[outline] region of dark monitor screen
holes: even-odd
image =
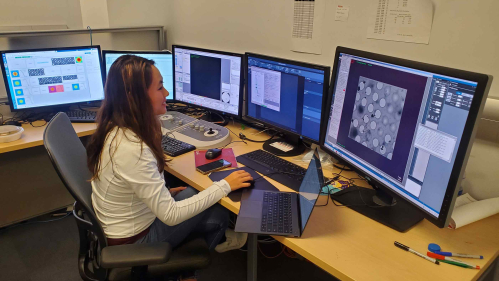
[[[103,73],[101,67],[100,47],[96,46],[86,47],[55,48],[32,50],[11,50],[2,52],[2,71],[12,112],[43,107],[64,105],[103,100],[104,93]]]
[[[435,220],[444,212],[444,220],[453,196],[471,136],[472,131],[484,93],[483,75],[431,66],[393,58],[384,60],[384,56],[373,56],[369,53],[348,50],[338,51],[330,106],[324,148],[335,153],[368,177],[375,180],[418,207]]]
[[[227,114],[239,117],[242,113],[242,91],[243,87],[242,70],[242,55],[238,54],[183,46],[173,46],[174,60],[175,99],[179,101]]]
[[[115,51],[103,50],[103,60],[105,64],[106,72],[106,77],[112,64],[113,64],[116,59],[124,55],[133,55],[141,57],[155,61],[155,66],[157,67],[163,78],[164,88],[169,92],[169,96],[167,97],[167,101],[174,100],[173,83],[173,57],[171,53],[167,51]]]
[[[253,54],[246,54],[247,67],[247,81],[246,85],[247,93],[247,116],[264,123],[295,134],[318,143],[320,136],[323,105],[327,92],[330,68]]]

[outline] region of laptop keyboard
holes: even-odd
[[[267,232],[284,233],[293,233],[292,224],[291,196],[291,194],[287,193],[283,193],[265,192],[263,202],[263,210],[261,226],[261,231]]]

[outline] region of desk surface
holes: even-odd
[[[0,153],[2,153],[19,150],[36,146],[43,145],[43,133],[46,126],[44,126],[45,122],[43,121],[37,121],[33,122],[33,126],[29,124],[23,124],[24,131],[20,139],[12,142],[6,143],[0,143]],[[90,135],[95,131],[96,127],[96,123],[73,123],[73,126],[79,137]]]
[[[499,241],[497,234],[499,227],[499,215],[493,216],[456,230],[440,229],[424,220],[406,233],[400,233],[371,220],[345,207],[336,207],[330,202],[328,206],[315,208],[302,238],[273,237],[279,241],[341,280],[468,280],[475,279],[481,271],[462,268],[446,264],[436,265],[393,246],[393,241],[399,241],[424,254],[429,242],[437,243],[444,249],[449,251],[483,255],[485,260],[467,260],[483,267],[499,254]],[[172,159],[168,164],[167,170],[199,190],[203,190],[211,185],[211,181],[208,177],[197,172],[194,167],[194,156],[192,152]],[[44,127],[35,128],[29,125],[24,125],[25,131],[21,139],[10,143],[0,143],[0,153],[42,145]],[[238,142],[229,145],[234,151],[236,156],[261,148],[261,143],[242,143]],[[97,125],[90,123],[74,123],[74,128],[79,136],[85,136],[93,133]],[[224,197],[220,203],[234,213],[238,213],[240,205]],[[265,133],[253,135],[257,130],[247,129],[243,132],[253,139],[262,140],[268,137]],[[268,180],[282,191],[291,191],[288,188],[268,178]],[[240,126],[231,125],[227,126],[237,134],[241,131]],[[355,176],[344,171],[342,175],[354,177]],[[331,171],[325,168],[325,175],[329,176]],[[318,203],[322,205],[324,198],[320,197]],[[43,125],[42,121],[33,125]],[[286,159],[299,164],[291,158]],[[362,181],[357,185],[366,185]],[[306,167],[306,163],[301,162],[302,166]]]
[[[276,236],[274,238],[341,280],[472,280],[480,271],[462,268],[446,264],[436,265],[414,255],[395,247],[392,242],[398,241],[424,254],[429,243],[437,243],[444,249],[449,251],[483,255],[485,260],[467,260],[483,267],[499,253],[499,240],[496,233],[499,228],[499,214],[456,230],[438,228],[425,219],[406,233],[400,233],[355,212],[345,207],[337,207],[330,202],[328,206],[315,208],[303,236],[299,238],[287,238]],[[193,152],[172,159],[168,164],[167,170],[200,191],[211,185],[211,179],[195,170]],[[238,142],[229,145],[237,156],[261,148],[262,143],[242,143]],[[227,198],[223,198],[220,203],[237,214],[241,203],[236,203]],[[257,131],[247,128],[244,132],[249,138],[261,140],[269,137],[265,134],[250,135]],[[268,178],[266,179],[283,191],[291,191],[286,187]],[[227,126],[237,134],[241,131],[241,127],[232,125]],[[317,204],[323,204],[326,199],[322,195]],[[344,171],[342,175],[353,177],[355,176]],[[332,171],[325,169],[325,176],[330,175]],[[292,158],[286,159],[301,164]],[[306,163],[301,162],[302,166],[306,167]],[[365,186],[363,182],[356,183]]]

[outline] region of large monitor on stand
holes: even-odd
[[[245,60],[246,64],[245,68],[247,100],[247,113],[246,117],[275,129],[283,134],[283,138],[269,140],[263,145],[264,149],[276,155],[283,156],[293,156],[301,154],[305,149],[303,140],[313,143],[319,143],[322,128],[325,120],[323,112],[329,85],[330,67],[305,63],[250,53],[246,53]],[[286,152],[274,147],[273,143],[283,141],[292,145],[294,149]]]
[[[2,61],[1,65],[11,111],[19,111],[43,108],[55,108],[68,107],[74,104],[79,104],[102,100],[104,96],[103,72],[101,68],[101,54],[99,46],[82,46],[78,47],[51,48],[43,49],[1,51]]]
[[[329,117],[326,134],[321,144],[324,150],[344,161],[369,182],[376,190],[351,187],[332,196],[339,202],[373,219],[399,231],[405,231],[424,218],[441,227],[447,227],[462,176],[473,141],[476,129],[475,124],[482,110],[492,78],[486,75],[410,61],[346,48],[337,47],[330,97],[327,113]]]
[[[169,92],[169,96],[167,98],[167,102],[171,102],[174,101],[173,80],[173,57],[170,51],[125,51],[107,50],[103,50],[102,52],[106,73],[106,78],[110,68],[114,61],[120,57],[124,55],[133,55],[145,58],[154,61],[156,66],[163,77],[163,81],[165,89]]]
[[[221,115],[227,115],[241,119],[242,111],[243,85],[242,65],[243,55],[240,54],[175,45],[172,47],[174,58],[174,77],[175,85],[174,90],[175,96],[175,100],[188,104],[203,108],[207,110],[202,119],[212,122],[223,120],[226,125],[227,120]]]

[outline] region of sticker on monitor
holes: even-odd
[[[407,89],[405,89],[372,79],[360,76],[358,86],[349,133],[349,138],[353,139],[370,149],[391,160],[393,156],[394,149],[406,98]]]

